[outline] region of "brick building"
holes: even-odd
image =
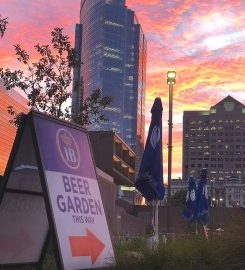
[[[27,100],[22,96],[15,91],[13,90],[6,90],[2,83],[0,81],[0,175],[4,174],[5,169],[12,147],[16,132],[16,127],[12,124],[8,123],[10,122],[8,121],[12,119],[10,114],[8,114],[7,109],[9,105],[13,106],[13,108],[17,113],[22,112],[26,112],[28,111],[27,104]]]

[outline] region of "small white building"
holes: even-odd
[[[171,182],[171,196],[172,196],[176,193],[180,191],[184,191],[182,190],[186,191],[188,186],[188,182],[184,180],[183,180],[180,178],[176,179],[172,179]]]
[[[216,207],[245,207],[245,180],[237,177],[232,176],[230,177],[226,177],[222,180],[208,180],[207,189],[208,187],[208,194],[211,200],[211,206]],[[171,197],[177,192],[182,190],[186,191],[188,187],[188,182],[184,180],[180,179],[172,179],[171,184]],[[198,185],[198,180],[195,184]],[[166,188],[166,192],[167,194],[167,186]],[[165,197],[168,195],[166,194]]]
[[[225,186],[225,196],[226,194],[225,203],[226,203],[225,206],[228,207],[245,207],[245,183],[239,182],[241,183],[227,183]]]

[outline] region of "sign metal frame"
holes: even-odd
[[[42,118],[42,119],[63,125],[65,127],[75,129],[84,132],[88,140],[88,143],[92,158],[92,162],[94,167],[96,178],[98,181],[98,176],[96,170],[95,161],[92,152],[92,148],[89,139],[88,135],[88,131],[84,128],[76,124],[70,123],[52,116],[42,113],[31,110],[27,115],[23,115],[22,123],[18,129],[16,135],[10,155],[6,168],[3,181],[0,184],[0,205],[1,203],[5,192],[21,194],[38,196],[42,196],[44,200],[48,221],[49,226],[49,230],[46,236],[40,255],[38,262],[32,262],[9,264],[3,265],[6,267],[29,265],[33,266],[39,269],[41,268],[46,254],[48,245],[50,237],[52,241],[56,264],[57,269],[61,269],[65,270],[63,263],[61,252],[59,248],[59,243],[57,231],[54,219],[52,212],[50,200],[46,180],[44,164],[38,142],[37,132],[35,128],[34,117]],[[30,125],[31,135],[33,143],[34,150],[37,162],[38,171],[42,192],[29,191],[23,190],[13,189],[7,188],[8,181],[11,173],[23,133],[28,124]],[[108,222],[105,215],[106,225],[109,231]],[[101,195],[99,184],[98,186],[99,191]],[[104,202],[101,199],[102,207]],[[99,267],[104,269],[108,267],[106,267]],[[94,268],[85,268],[88,269],[96,269]]]

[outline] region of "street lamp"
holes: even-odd
[[[172,130],[173,126],[172,119],[173,98],[173,86],[176,82],[175,77],[176,79],[176,72],[174,71],[168,71],[167,74],[167,83],[169,86],[169,116],[168,127],[169,125],[168,134],[168,203],[170,206],[171,202],[171,181],[172,163]]]
[[[216,202],[215,195],[215,186],[214,188],[215,180],[213,179],[209,180],[211,181],[211,199],[212,197],[211,203],[211,207],[214,207],[215,205],[215,200]]]
[[[176,81],[175,80],[176,76],[176,72],[174,71],[168,71],[167,74],[167,84],[170,85],[174,85]]]
[[[221,207],[223,202],[223,198],[219,198],[219,207]]]

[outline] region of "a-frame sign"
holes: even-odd
[[[114,254],[98,183],[87,132],[82,128],[76,125],[68,123],[46,115],[32,111],[27,116],[23,124],[18,131],[6,170],[0,196],[0,265],[32,263],[38,265],[44,254],[49,232],[53,238],[57,268],[67,270],[99,268],[112,265],[114,261]]]

